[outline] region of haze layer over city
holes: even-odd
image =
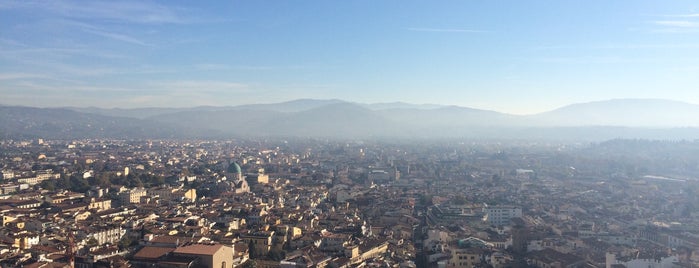
[[[0,1],[0,267],[209,267],[322,268],[397,267],[683,268],[699,266],[699,99],[699,4],[695,1],[287,1]]]

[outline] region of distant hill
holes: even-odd
[[[343,104],[348,102],[334,99],[327,100],[303,99],[294,100],[285,102],[268,104],[255,104],[235,106],[233,108],[237,110],[239,109],[248,110],[258,110],[280,112],[291,113],[304,111],[321,107],[334,104]]]
[[[368,109],[375,110],[401,109],[415,109],[424,110],[435,109],[445,107],[444,105],[428,104],[413,104],[401,102],[393,102],[389,103],[382,103],[362,104],[358,104]]]
[[[202,136],[210,137],[259,135],[264,133],[259,132],[266,124],[270,119],[281,117],[284,113],[273,111],[244,109],[240,108],[229,108],[224,110],[210,111],[183,111],[149,117],[147,119],[152,121],[164,123],[177,127],[195,129],[206,133]]]
[[[362,138],[377,137],[418,138],[526,139],[599,140],[618,138],[675,139],[699,139],[699,106],[675,101],[627,99],[575,104],[548,112],[529,116],[512,115],[492,111],[453,106],[414,105],[403,103],[369,104],[352,103],[339,100],[319,100],[303,99],[289,102],[221,107],[166,108],[116,109],[82,108],[40,108],[0,106],[0,136],[11,137],[77,138],[101,137],[124,138],[178,138],[187,137],[220,138],[240,136],[282,136]]]
[[[231,107],[229,107],[199,106],[201,107],[181,108],[160,108],[156,107],[140,108],[133,108],[129,109],[125,108],[109,108],[87,107],[66,107],[63,109],[66,109],[83,113],[88,113],[109,116],[134,118],[143,119],[154,116],[184,112],[216,111],[231,109]]]
[[[87,138],[117,138],[182,137],[196,135],[192,132],[179,130],[159,122],[149,121],[119,117],[114,117],[78,112],[60,108],[43,108],[0,106],[0,132],[5,138],[12,137],[32,138],[38,137],[64,139]]]
[[[270,119],[265,125],[266,131],[261,130],[260,132],[265,132],[275,135],[313,136],[328,137],[357,137],[380,136],[395,136],[400,134],[402,126],[383,117],[379,114],[375,112],[355,104],[347,103],[336,103],[327,105],[312,109],[289,114],[279,117]]]
[[[331,101],[324,105],[319,102],[303,102],[311,106],[304,106],[299,103],[284,103],[280,105],[250,105],[234,107],[227,110],[217,111],[199,111],[195,112],[189,111],[155,116],[149,118],[150,120],[177,125],[187,126],[199,129],[212,129],[222,133],[245,136],[315,136],[322,137],[335,136],[340,137],[363,136],[371,136],[385,133],[376,131],[380,128],[394,129],[398,126],[388,128],[391,123],[372,111],[351,103]]]
[[[533,124],[537,124],[549,126],[616,126],[639,127],[699,127],[699,105],[692,104],[676,101],[652,99],[618,99],[569,105],[552,111],[532,116]]]
[[[512,126],[517,124],[519,117],[492,111],[453,106],[447,106],[433,109],[414,109],[407,108],[380,110],[376,112],[393,121],[403,123],[413,127],[426,127],[430,128],[439,127],[467,127],[498,126]]]
[[[266,111],[281,112],[297,112],[312,109],[326,105],[346,102],[339,100],[325,100],[303,99],[299,99],[285,102],[265,104],[251,104],[235,106],[203,106],[187,108],[163,108],[155,107],[126,109],[122,108],[74,107],[65,107],[68,109],[80,112],[111,116],[137,118],[142,119],[152,117],[156,117],[164,115],[191,113],[221,112],[225,113],[232,110]]]

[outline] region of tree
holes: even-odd
[[[243,266],[245,268],[256,268],[257,265],[255,260],[251,259],[250,259],[244,263]]]
[[[71,175],[69,179],[70,183],[70,187],[69,188],[71,191],[83,193],[89,190],[90,186],[86,180],[74,174],[72,175]]]
[[[128,235],[124,235],[126,236],[123,236],[118,245],[120,249],[124,249],[128,248],[133,245],[137,243],[139,241],[133,241]]]
[[[457,205],[463,205],[467,203],[465,196],[460,195],[456,195],[452,200],[453,203]]]
[[[93,247],[98,245],[98,241],[93,237],[90,237],[90,238],[86,243],[89,247]]]
[[[57,180],[57,184],[58,188],[63,189],[71,189],[71,180],[69,176],[64,174],[62,174],[60,178]]]
[[[286,254],[283,250],[275,249],[273,249],[269,251],[268,256],[271,259],[275,261],[280,261],[284,259]]]
[[[140,178],[132,173],[130,173],[130,174],[126,176],[125,183],[128,187],[142,187],[143,185],[141,178]]]
[[[50,180],[45,180],[40,183],[40,187],[43,189],[51,191],[54,191],[56,188],[56,183],[54,180],[48,179]]]
[[[165,178],[161,176],[156,176],[150,181],[151,186],[159,186],[165,184],[166,182]]]
[[[433,201],[432,200],[433,196],[429,194],[424,194],[420,196],[420,200],[419,200],[421,205],[426,206],[431,206],[433,205]]]
[[[96,175],[94,179],[94,185],[97,185],[104,188],[109,187],[112,183],[111,177],[109,173],[103,172],[101,172]]]
[[[254,258],[256,256],[256,252],[255,247],[252,240],[248,243],[248,250],[249,256],[250,258]]]

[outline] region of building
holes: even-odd
[[[451,257],[447,263],[446,267],[451,268],[463,268],[480,267],[485,261],[485,252],[482,248],[459,248],[451,249]]]
[[[147,193],[146,189],[142,188],[135,188],[119,193],[120,200],[122,204],[129,204],[140,203],[141,196],[142,197],[143,197],[147,195]]]
[[[3,170],[2,173],[2,178],[5,180],[7,180],[15,178],[15,174],[14,171],[10,170]]]
[[[190,189],[174,188],[169,186],[167,187],[160,187],[152,188],[148,190],[150,196],[154,197],[158,196],[162,200],[172,200],[184,198],[191,200],[196,200],[197,196],[196,189]]]
[[[522,218],[522,211],[520,207],[510,206],[486,206],[482,209],[485,214],[484,219],[488,224],[496,226],[502,226],[509,225],[512,218]]]
[[[88,209],[94,209],[98,211],[102,211],[111,209],[111,199],[103,198],[91,198],[88,207]]]
[[[241,168],[236,162],[232,162],[227,168],[226,173],[226,178],[230,180],[242,180],[244,179]]]
[[[674,264],[679,263],[679,260],[677,256],[664,254],[665,253],[654,253],[656,254],[641,253],[637,254],[631,258],[626,257],[626,258],[618,256],[612,252],[607,252],[605,256],[605,267],[609,268],[613,267],[617,265],[622,265],[629,268],[668,268],[679,267]]]
[[[532,266],[542,268],[574,268],[585,267],[586,260],[575,255],[560,252],[549,248],[547,248],[540,251],[535,251],[527,255],[527,262],[531,264]]]
[[[252,233],[246,234],[242,234],[240,237],[242,241],[245,241],[245,243],[252,246],[250,254],[250,257],[263,256],[267,255],[271,249],[272,244],[275,231],[259,231]]]
[[[92,226],[89,230],[85,230],[88,235],[88,237],[92,238],[96,241],[97,245],[111,244],[115,244],[119,242],[124,235],[126,234],[126,230],[122,229],[118,224],[113,226]]]
[[[232,191],[237,194],[250,192],[249,184],[243,175],[240,167],[237,163],[233,162],[228,167],[225,173],[225,177],[229,184]]]
[[[264,174],[264,170],[262,169],[257,173],[250,173],[246,174],[246,181],[247,179],[249,185],[266,184],[269,182],[269,176],[266,174]]]
[[[233,258],[234,252],[233,248],[222,244],[187,243],[175,249],[172,253],[172,257],[194,257],[199,258],[199,262],[203,267],[214,268],[233,268]]]

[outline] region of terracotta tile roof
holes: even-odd
[[[134,259],[157,259],[173,251],[174,249],[175,248],[146,246],[147,247],[144,247],[140,250],[134,255]]]
[[[175,246],[179,244],[190,240],[190,238],[189,237],[177,236],[157,236],[148,242],[151,244],[171,244]]]
[[[182,246],[175,249],[174,253],[182,254],[203,255],[213,255],[224,246],[221,244],[202,244],[194,243],[192,244],[186,244]]]

